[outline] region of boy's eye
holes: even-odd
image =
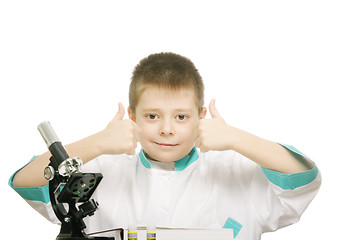
[[[158,116],[154,114],[150,114],[146,115],[147,118],[151,120],[154,120],[158,119]]]
[[[179,114],[181,115],[177,115],[176,119],[178,120],[182,120],[181,121],[186,119],[188,117],[185,115]]]

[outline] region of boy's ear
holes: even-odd
[[[205,119],[206,114],[207,112],[207,108],[205,107],[203,107],[200,114],[200,119]]]
[[[136,123],[136,118],[135,113],[132,112],[130,108],[128,108],[128,113],[129,119]]]

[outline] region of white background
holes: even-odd
[[[20,239],[55,239],[60,227],[51,224],[30,208],[6,183],[13,172],[28,162],[33,155],[40,154],[46,150],[46,146],[36,128],[41,121],[49,120],[65,145],[103,129],[117,111],[117,102],[122,101],[127,107],[128,87],[132,70],[139,60],[151,53],[166,51],[176,52],[192,59],[202,75],[206,86],[206,103],[212,98],[217,98],[217,108],[229,124],[273,141],[294,145],[316,162],[323,175],[323,184],[318,195],[308,208],[299,223],[273,233],[262,235],[264,240],[299,239],[354,239],[359,236],[360,195],[359,190],[359,125],[360,35],[360,9],[358,1],[320,1],[316,0],[290,1],[89,1],[14,1],[0,2],[0,91],[1,116],[0,120],[1,158],[1,185],[2,235]]]

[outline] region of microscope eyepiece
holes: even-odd
[[[46,144],[53,157],[54,161],[53,163],[54,165],[55,170],[57,170],[59,165],[65,160],[69,158],[69,157],[66,151],[63,146],[49,122],[48,121],[44,121],[38,125],[38,129]]]

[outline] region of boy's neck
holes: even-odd
[[[178,159],[174,161],[168,162],[164,162],[154,159],[150,156],[143,150],[144,154],[145,157],[149,160],[157,162],[166,163],[175,163],[175,162],[184,158],[190,156],[191,152],[190,151],[187,155],[180,159]]]
[[[165,168],[168,169],[172,167],[172,170],[179,171],[181,171],[185,169],[191,164],[197,160],[198,160],[199,156],[197,151],[195,147],[193,147],[191,151],[187,155],[180,159],[176,161],[170,162],[163,162],[152,159],[146,152],[142,149],[140,153],[140,159],[143,166],[149,169],[151,169],[153,164],[157,166],[161,166],[159,167],[163,169]]]

